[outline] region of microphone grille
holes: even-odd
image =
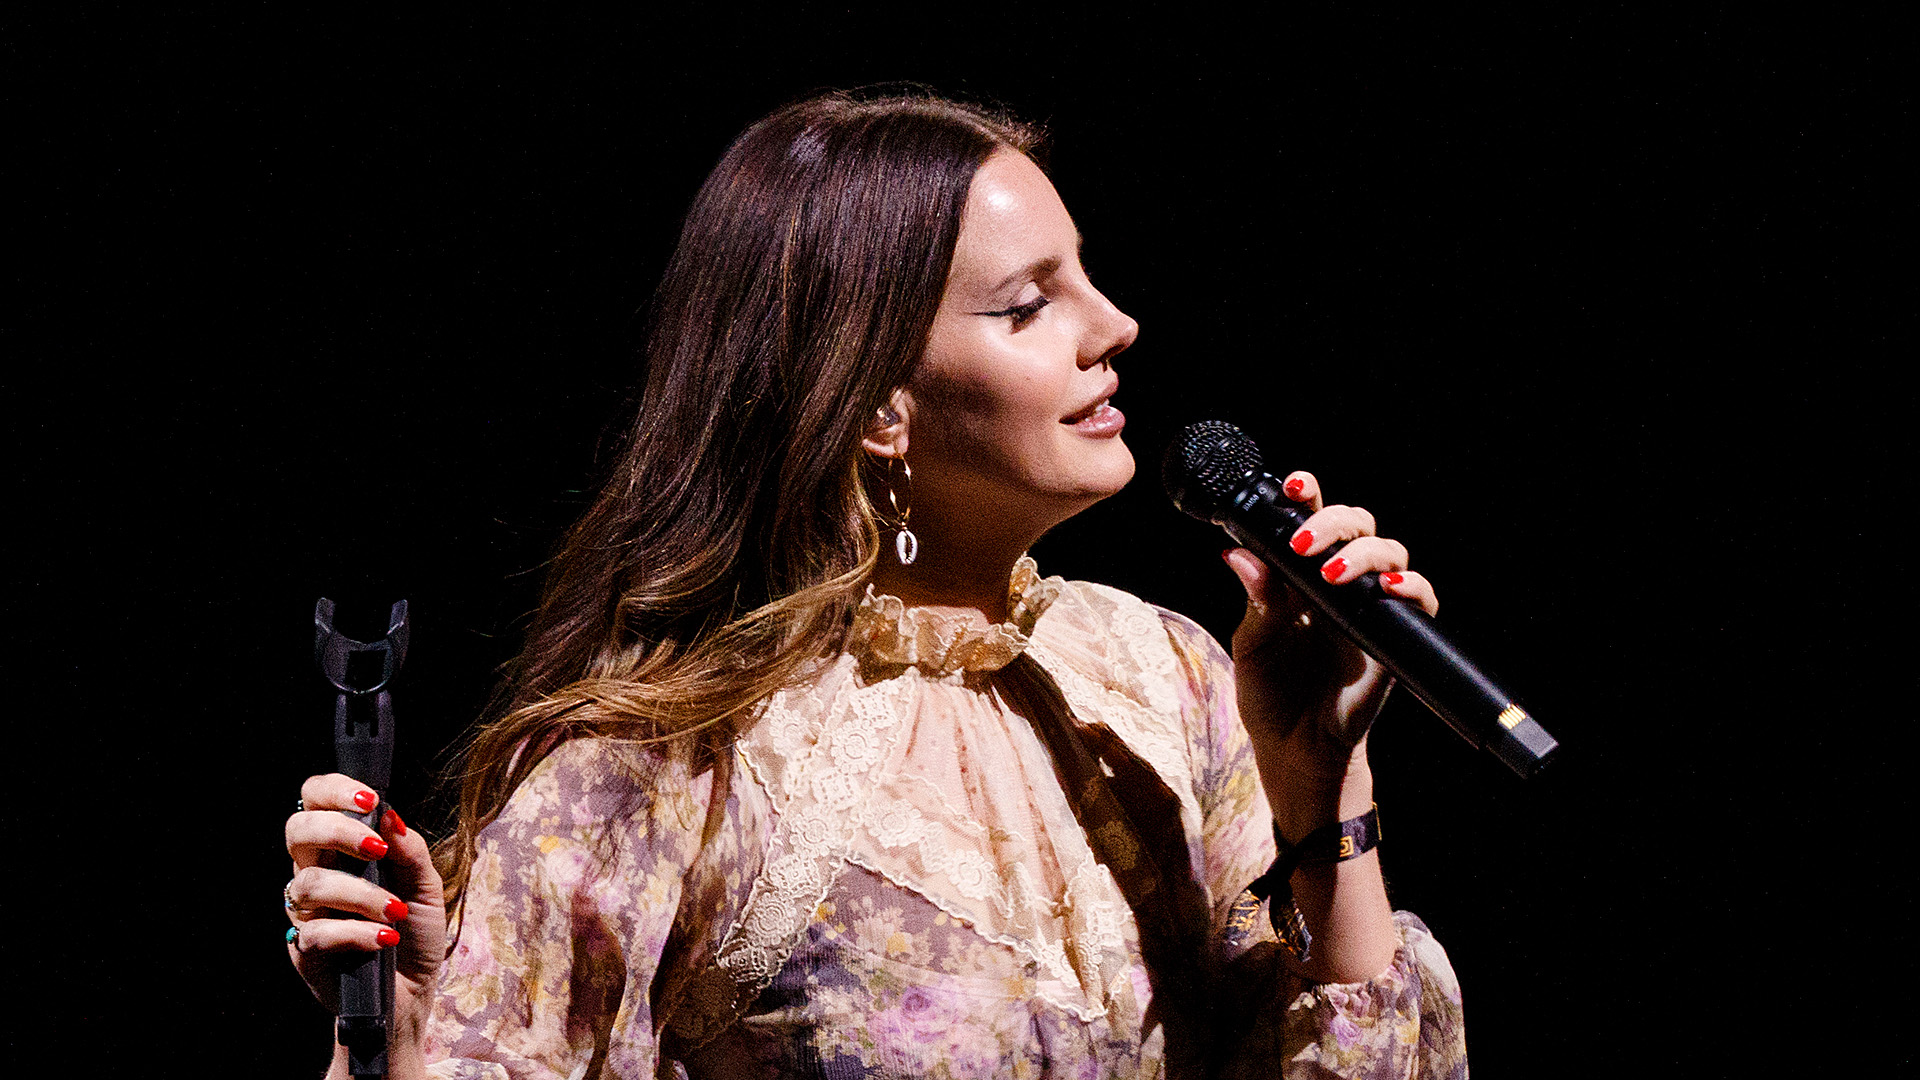
[[[1210,522],[1216,514],[1243,485],[1247,477],[1262,470],[1261,453],[1252,439],[1226,421],[1210,420],[1189,425],[1170,445],[1163,461],[1162,480],[1167,494],[1179,510]]]

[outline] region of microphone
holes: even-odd
[[[1361,649],[1381,664],[1470,744],[1486,749],[1523,778],[1534,774],[1556,754],[1558,742],[1443,634],[1433,619],[1414,602],[1385,594],[1373,572],[1345,585],[1329,585],[1318,570],[1337,548],[1308,557],[1294,553],[1287,540],[1307,520],[1307,512],[1285,495],[1280,481],[1262,469],[1261,454],[1251,438],[1224,421],[1204,421],[1187,427],[1167,451],[1161,475],[1166,492],[1181,512],[1217,524],[1280,573]]]

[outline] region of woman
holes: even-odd
[[[1090,284],[1077,258],[1079,236],[1019,125],[938,99],[822,97],[782,109],[736,141],[699,193],[657,297],[640,419],[610,479],[557,558],[506,706],[469,747],[458,827],[433,866],[422,838],[390,814],[377,834],[339,813],[370,798],[351,777],[312,777],[288,829],[292,960],[324,1000],[334,958],[394,946],[401,984],[390,1050],[393,1075],[520,1077],[688,1075],[1189,1075],[1331,1068],[1367,1076],[1464,1072],[1457,993],[1443,953],[1414,918],[1392,914],[1363,828],[1359,856],[1336,862],[1317,846],[1372,805],[1365,733],[1390,684],[1373,662],[1305,619],[1247,551],[1226,556],[1250,596],[1231,660],[1193,623],[1101,586],[1040,577],[1023,553],[1048,529],[1122,487],[1133,474],[1111,365],[1138,328]],[[1435,609],[1434,591],[1361,509],[1325,505],[1311,475],[1286,482],[1314,513],[1293,544],[1307,554],[1347,542],[1323,571],[1335,583],[1377,570],[1391,592]],[[1275,860],[1275,834],[1312,851],[1270,904],[1304,921],[1311,946],[1282,948],[1248,887]],[[390,894],[321,865],[333,852],[384,857],[400,882]]]

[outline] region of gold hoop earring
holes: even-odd
[[[895,544],[896,556],[901,566],[909,566],[917,559],[919,544],[917,537],[908,526],[911,512],[912,490],[912,477],[910,465],[901,456],[889,459],[887,482],[887,495],[893,515],[893,524],[897,531]],[[904,473],[908,504],[903,508],[893,483],[894,466],[897,462]]]

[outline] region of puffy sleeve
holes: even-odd
[[[587,739],[562,744],[538,765],[480,836],[455,947],[443,968],[425,1042],[431,1075],[448,1080],[528,1080],[601,1075],[652,1076],[660,1064],[656,1011],[690,869],[700,851],[715,784],[713,771],[690,777],[684,767],[613,740]]]
[[[1205,630],[1182,616],[1160,611],[1179,663],[1177,674],[1202,818],[1202,859],[1215,914],[1215,938],[1236,999],[1250,1006],[1230,1023],[1234,1050],[1224,1072],[1230,1076],[1409,1078],[1413,1080],[1464,1080],[1467,1070],[1460,989],[1445,952],[1418,917],[1402,910],[1394,915],[1402,940],[1388,969],[1370,982],[1308,985],[1286,969],[1264,905],[1255,907],[1245,889],[1275,858],[1270,815],[1247,735],[1237,713],[1231,657]]]

